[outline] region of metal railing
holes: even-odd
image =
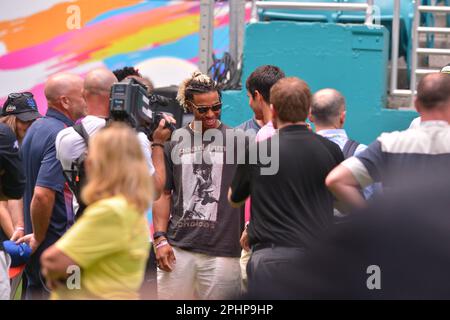
[[[411,55],[410,82],[410,89],[397,89],[398,65],[399,39],[400,11],[400,0],[394,0],[394,12],[392,24],[391,63],[390,91],[391,95],[410,96],[411,98],[410,104],[413,105],[414,97],[416,93],[417,75],[423,75],[431,73],[439,72],[439,69],[426,69],[417,67],[418,61],[418,55],[450,55],[450,49],[426,48],[419,47],[419,33],[433,33],[450,34],[450,28],[436,27],[430,27],[420,26],[420,13],[424,12],[433,13],[450,13],[450,7],[446,6],[437,6],[431,5],[429,6],[421,5],[421,0],[414,0],[414,11],[413,24],[411,38],[412,43],[410,57]]]
[[[351,11],[366,11],[365,24],[368,25],[372,25],[374,16],[373,15],[373,8],[374,0],[367,0],[367,3],[348,3],[306,2],[286,2],[264,1],[253,1],[252,14],[251,22],[255,22],[258,21],[258,14],[257,9],[277,9],[320,10],[328,10]]]
[[[401,0],[394,0],[394,9],[392,23],[390,91],[391,95],[407,96],[411,96],[411,105],[415,94],[417,75],[423,75],[440,71],[436,69],[417,68],[418,55],[450,55],[450,49],[424,48],[419,48],[419,33],[429,33],[450,34],[450,28],[420,26],[420,13],[424,12],[431,13],[450,13],[450,7],[431,5],[429,6],[421,5],[421,0],[413,0],[414,4],[414,11],[413,24],[411,38],[412,45],[410,55],[411,59],[410,70],[410,89],[398,89],[398,62],[400,30],[400,4]],[[252,0],[251,18],[250,22],[254,22],[258,21],[258,9],[281,9],[316,10],[361,11],[365,11],[365,25],[372,25],[374,18],[374,0],[367,0],[367,3],[288,2],[268,1],[260,1]],[[200,31],[201,41],[200,48],[200,68],[205,72],[210,64],[210,58],[212,51],[212,36],[214,12],[214,0],[201,0],[201,26]],[[230,17],[231,21],[230,32],[230,50],[235,58],[239,59],[242,49],[243,34],[242,21],[242,12],[238,18]],[[230,7],[230,15],[236,15],[244,5],[245,0],[231,0]]]
[[[418,27],[418,32],[421,33],[450,33],[450,28],[446,28],[432,27]]]
[[[289,9],[324,10],[351,11],[365,11],[365,25],[372,25],[374,17],[374,0],[369,0],[365,3],[355,3],[297,2],[288,2],[260,1],[252,0],[251,23],[258,21],[258,8],[265,9]],[[214,0],[200,0],[200,27],[199,34],[200,38],[199,53],[199,68],[202,72],[206,73],[212,62],[214,19]],[[230,40],[230,53],[233,58],[238,64],[241,58],[243,47],[243,37],[245,21],[245,0],[230,0],[230,32],[229,36]]]
[[[394,0],[394,9],[393,16],[392,25],[391,62],[390,90],[391,94],[400,94],[398,87],[397,89],[398,81],[398,61],[399,47],[400,25],[400,0]]]
[[[418,9],[420,12],[439,13],[450,13],[450,7],[440,6],[434,6],[420,5],[419,4]]]

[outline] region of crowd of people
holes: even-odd
[[[358,218],[389,195],[410,191],[411,181],[441,181],[450,164],[450,74],[443,72],[424,76],[418,84],[415,106],[420,115],[420,123],[404,131],[384,133],[368,146],[348,137],[344,127],[346,116],[345,96],[331,87],[312,93],[305,80],[287,76],[278,66],[264,65],[254,70],[246,80],[247,94],[254,117],[233,129],[221,121],[222,93],[209,75],[195,72],[179,86],[176,100],[184,111],[192,113],[194,120],[173,132],[165,123],[175,123],[171,115],[165,115],[152,133],[146,134],[124,123],[110,120],[110,91],[115,82],[132,77],[144,84],[149,94],[154,90],[152,83],[131,66],[112,72],[102,68],[92,70],[84,77],[67,73],[56,73],[46,81],[44,90],[48,105],[46,116],[40,116],[32,93],[12,93],[4,103],[0,119],[0,243],[10,240],[18,246],[26,244],[31,252],[22,276],[24,299],[136,299],[150,297],[161,299],[230,299],[244,296],[250,298],[336,298],[364,296],[365,281],[361,275],[354,275],[361,283],[343,289],[341,276],[354,284],[345,270],[345,260],[364,269],[367,260],[353,257],[374,251],[370,238],[361,251],[338,242],[362,226]],[[10,267],[16,258],[10,247],[0,245],[0,299],[11,299]],[[336,253],[339,261],[334,272],[324,252],[329,253],[332,246],[345,251]],[[146,214],[151,207],[153,216],[153,235]],[[154,275],[157,285],[148,289],[144,284]],[[430,255],[430,271],[440,259]],[[394,290],[389,297],[402,297],[402,293]],[[378,258],[389,270],[389,260]],[[370,223],[384,227],[376,217]],[[268,147],[271,151],[269,155],[261,153]],[[277,170],[268,173],[268,165]],[[154,296],[144,290],[156,290]],[[439,291],[444,297],[450,290]]]

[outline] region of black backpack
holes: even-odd
[[[345,144],[343,150],[344,160],[353,156],[357,148],[360,144],[360,143],[354,140],[350,139],[348,139],[348,140]]]
[[[347,159],[353,156],[357,148],[360,144],[360,143],[354,140],[350,139],[348,139],[348,140],[345,144],[342,151],[344,156],[344,159]],[[351,215],[337,216],[335,214],[334,219],[336,224],[339,224],[346,223],[351,219]],[[360,194],[363,195],[362,190],[359,190]]]
[[[81,217],[83,212],[86,207],[85,203],[81,199],[81,190],[84,185],[86,181],[85,170],[84,164],[87,154],[87,150],[89,143],[89,135],[82,124],[82,122],[73,126],[73,128],[83,139],[86,145],[86,150],[76,159],[72,162],[70,170],[64,170],[64,175],[70,189],[76,198],[79,205],[79,208],[75,216],[76,220]]]

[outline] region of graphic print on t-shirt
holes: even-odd
[[[194,157],[193,153],[181,155],[181,160],[183,164],[182,174],[183,184],[183,217],[179,220],[196,220],[217,221],[218,201],[219,203],[222,175],[222,168],[223,152],[209,152],[205,150],[204,153],[207,153],[211,160],[211,165],[202,160],[202,164],[197,164],[193,161]],[[198,151],[196,157],[201,153]]]

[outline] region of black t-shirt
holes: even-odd
[[[268,143],[273,144],[279,142],[279,168],[277,173],[273,175],[267,175],[261,174],[261,170],[264,166],[260,160],[255,164],[243,164],[239,165],[232,183],[232,202],[241,202],[251,194],[251,218],[248,231],[250,244],[272,244],[293,247],[306,247],[310,241],[314,241],[322,231],[332,224],[333,214],[333,197],[326,187],[325,180],[328,173],[344,159],[341,151],[338,145],[308,130],[306,126],[300,125],[292,125],[280,129],[278,134],[269,139]]]
[[[0,123],[0,185],[2,192],[6,197],[14,199],[20,199],[23,194],[25,183],[21,158],[19,152],[18,142],[13,132],[7,125]],[[0,227],[0,242],[8,239]]]
[[[171,142],[167,143],[165,147],[165,158],[167,178],[165,190],[172,190],[171,205],[171,216],[168,229],[168,239],[171,244],[186,250],[215,256],[234,257],[240,257],[240,246],[239,241],[243,226],[243,215],[240,209],[232,209],[227,200],[227,192],[236,168],[236,160],[231,164],[227,164],[226,157],[226,130],[233,130],[223,124],[215,131],[223,136],[223,140],[219,139],[212,142],[196,133],[197,138],[194,137],[194,132],[187,126],[174,132]],[[184,138],[177,140],[181,132],[184,132]],[[211,159],[211,164],[207,164],[207,158]],[[179,159],[182,163],[177,163],[174,159]],[[194,157],[199,161],[191,161]]]

